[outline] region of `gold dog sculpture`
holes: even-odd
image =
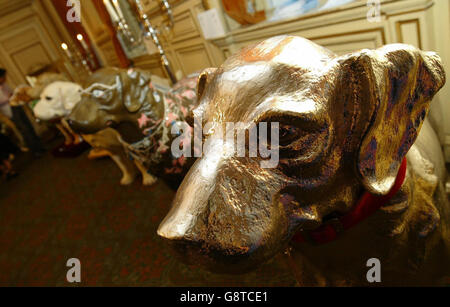
[[[414,144],[427,114],[430,102],[435,94],[445,84],[445,74],[438,55],[401,44],[388,45],[375,50],[364,50],[340,56],[306,39],[290,36],[278,36],[246,48],[231,57],[218,69],[209,69],[199,76],[199,107],[193,112],[204,122],[213,124],[205,138],[203,157],[198,159],[180,186],[170,211],[159,227],[158,234],[174,246],[187,262],[203,265],[213,271],[242,273],[257,267],[292,245],[291,258],[300,285],[368,285],[366,261],[375,258],[381,262],[382,285],[432,284],[442,282],[441,277],[449,274],[450,209],[442,187],[442,165],[432,159],[424,142]],[[227,122],[244,123],[235,133],[240,133],[251,125],[263,122],[279,124],[279,164],[273,168],[262,168],[260,162],[265,158],[238,157],[224,153],[223,146],[212,140],[224,138],[216,132]]]

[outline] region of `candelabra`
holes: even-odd
[[[86,65],[87,65],[91,68],[90,70],[94,69],[96,67],[96,63],[94,57],[94,55],[86,42],[82,34],[77,34],[77,39],[80,43],[84,51],[84,57],[82,54],[82,62],[86,62],[85,66]]]
[[[169,23],[167,27],[165,27],[169,29],[173,28],[174,24],[174,19],[171,7],[168,1],[166,0],[161,0],[160,5],[161,3],[161,9],[166,12],[166,13],[168,17],[168,21]]]
[[[118,34],[129,47],[134,47],[141,43],[140,39],[135,37],[128,24],[118,1],[119,0],[102,0],[110,16]]]
[[[81,53],[77,48],[71,48],[65,43],[61,43],[61,47],[65,53],[66,56],[69,61],[75,69],[77,71],[80,69],[84,71],[88,74],[91,74],[92,72],[91,66],[89,65],[88,61]]]
[[[135,11],[144,29],[144,34],[143,34],[146,39],[152,39],[158,50],[160,57],[162,65],[170,79],[173,84],[177,82],[177,80],[174,75],[171,69],[169,61],[166,55],[163,47],[158,36],[159,36],[160,31],[153,26],[148,16],[143,7],[141,0],[129,0],[132,7]],[[169,16],[169,26],[173,26],[173,17],[171,9],[167,1],[163,0],[165,9]]]

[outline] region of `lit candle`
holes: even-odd
[[[84,50],[88,53],[90,52],[89,48],[83,37],[83,35],[79,34],[77,34],[77,39],[81,44]]]
[[[116,12],[115,11],[114,7],[112,5],[109,0],[103,0],[104,5],[105,5],[108,12],[113,21],[118,21],[120,19]]]
[[[70,58],[72,58],[72,54],[68,48],[68,45],[66,43],[62,43],[61,46],[61,48],[65,51],[66,55]]]
[[[118,14],[122,20],[124,19],[124,15],[123,14],[120,6],[118,0],[110,0],[113,2],[114,6],[115,7],[117,12],[118,12]]]

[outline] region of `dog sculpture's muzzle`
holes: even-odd
[[[286,238],[289,226],[283,206],[279,200],[279,193],[288,183],[288,179],[279,172],[275,170],[261,168],[257,161],[244,158],[226,157],[223,153],[222,147],[216,142],[211,142],[209,147],[205,150],[204,157],[198,160],[191,169],[179,189],[170,212],[159,227],[158,234],[172,243],[178,253],[185,262],[194,262],[216,272],[241,273],[251,269],[272,257],[283,243],[281,238]]]

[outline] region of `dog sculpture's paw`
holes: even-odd
[[[91,149],[88,155],[88,159],[93,160],[109,156],[111,156],[111,153],[104,149],[96,148],[92,148],[94,149]]]
[[[121,185],[128,185],[132,184],[135,178],[134,176],[126,176],[122,177],[122,178],[120,182]]]
[[[157,178],[149,174],[148,174],[144,176],[143,177],[143,185],[146,186],[150,186],[156,183],[158,180]]]

